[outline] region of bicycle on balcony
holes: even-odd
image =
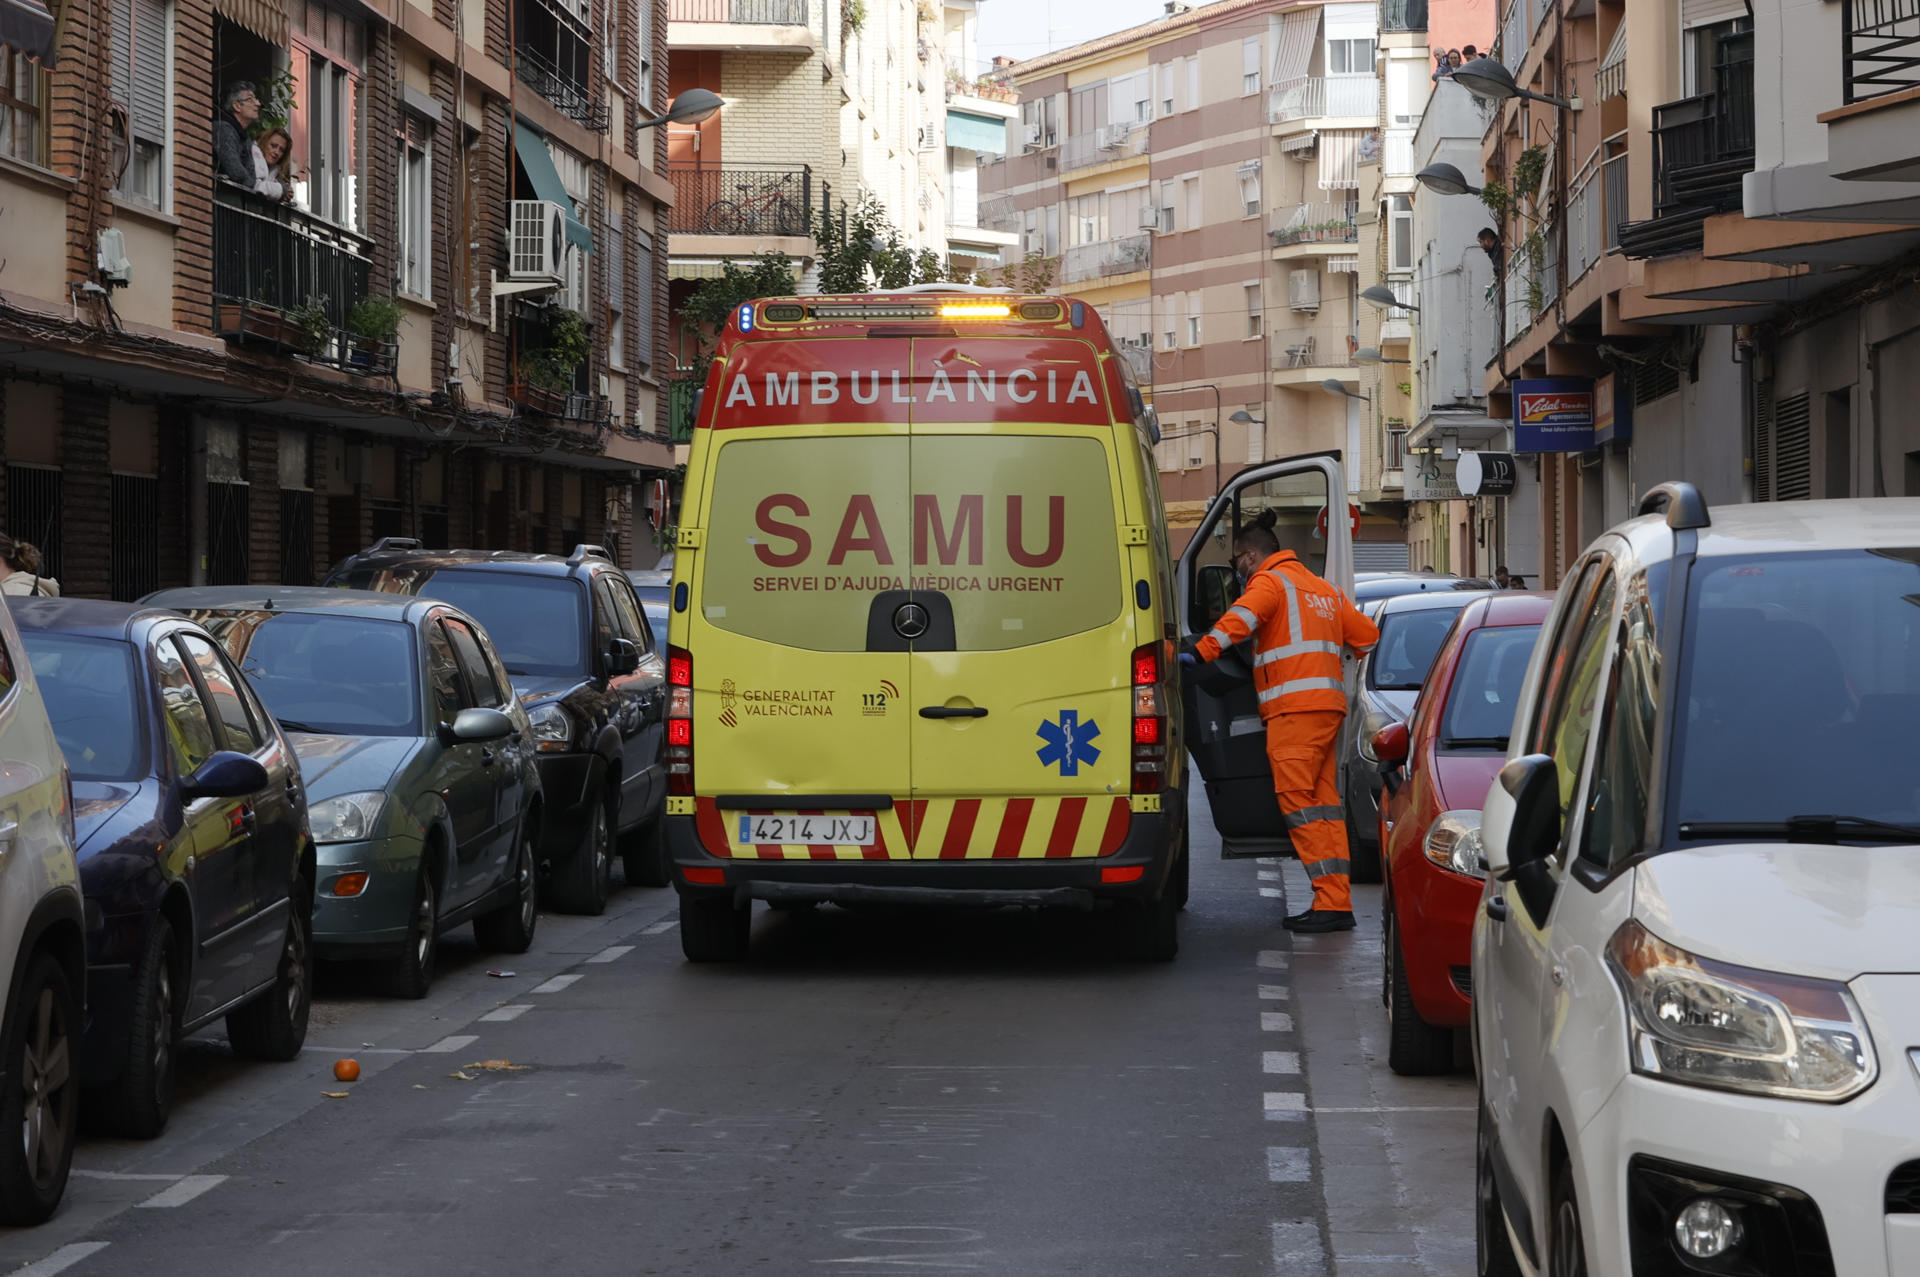
[[[754,183],[742,182],[735,189],[735,198],[717,200],[706,211],[706,228],[711,233],[725,235],[760,233],[783,235],[806,234],[806,219],[802,203],[790,193],[796,174],[780,174],[776,181],[756,191]]]

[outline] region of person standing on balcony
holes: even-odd
[[[225,94],[223,109],[217,114],[214,129],[215,177],[248,190],[255,190],[256,178],[248,132],[259,117],[261,104],[253,85],[246,81],[238,81],[229,86]]]
[[[1452,68],[1447,51],[1435,48],[1433,52],[1436,60],[1436,67],[1430,78],[1436,82],[1442,78],[1449,78],[1452,74]]]
[[[275,127],[269,130],[251,145],[252,166],[254,173],[254,190],[267,198],[287,202],[293,198],[293,178],[291,170],[291,137],[285,129]]]

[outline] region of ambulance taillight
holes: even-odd
[[[1160,641],[1136,648],[1131,658],[1133,693],[1131,789],[1135,793],[1158,793],[1164,788],[1168,729],[1165,678],[1171,667],[1167,643]]]
[[[667,661],[669,696],[665,757],[668,774],[668,792],[670,796],[682,797],[694,795],[692,696],[692,656],[684,649],[670,647]]]

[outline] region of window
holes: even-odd
[[[1658,640],[1669,567],[1664,561],[1631,581],[1615,642],[1617,650],[1592,788],[1588,801],[1589,819],[1582,833],[1581,856],[1604,866],[1615,864],[1641,851],[1653,780],[1652,768],[1661,679],[1661,659]]]
[[[650,115],[653,111],[654,93],[654,67],[653,4],[643,1],[634,5],[637,32],[638,54],[638,99]]]
[[[1258,216],[1261,211],[1261,169],[1257,161],[1250,164],[1242,165],[1237,172],[1240,197],[1244,215],[1248,217]]]
[[[352,161],[352,147],[358,103],[358,78],[353,72],[318,53],[310,53],[307,82],[307,152],[309,166],[307,204],[316,215],[344,226],[357,226],[357,207]]]
[[[1198,419],[1186,421],[1184,432],[1186,440],[1186,459],[1183,468],[1196,468],[1204,463],[1204,435],[1201,428],[1202,424]]]
[[[428,675],[434,696],[437,722],[450,725],[467,702],[461,682],[459,667],[451,645],[441,625],[433,623],[424,629]]]
[[[1047,206],[1044,216],[1045,226],[1044,252],[1047,257],[1055,257],[1059,255],[1062,247],[1061,238],[1061,206],[1057,204]]]
[[[1159,200],[1160,218],[1159,230],[1163,233],[1172,233],[1175,229],[1175,210],[1173,181],[1163,180],[1160,184]]]
[[[1203,224],[1202,212],[1203,212],[1201,180],[1198,174],[1186,176],[1182,179],[1183,209],[1186,220],[1186,230],[1198,230]]]
[[[1175,88],[1182,59],[1173,59],[1157,67],[1160,99],[1160,113],[1162,117],[1170,116],[1175,113]]]
[[[1388,270],[1398,272],[1412,270],[1414,265],[1413,252],[1413,220],[1410,195],[1392,195],[1389,200],[1389,213],[1390,229]]]
[[[1260,40],[1258,36],[1244,37],[1242,46],[1243,60],[1242,95],[1249,95],[1259,93],[1261,86],[1261,59]]]
[[[432,244],[435,219],[431,152],[432,124],[408,113],[402,115],[397,145],[399,251],[396,255],[397,285],[402,292],[424,299],[432,298]]]
[[[144,732],[140,707],[145,693],[139,690],[132,663],[133,649],[123,641],[46,630],[35,633],[28,656],[57,738],[75,780],[137,783],[147,775]]]
[[[1373,75],[1375,71],[1375,41],[1371,38],[1353,38],[1349,39],[1329,39],[1326,43],[1326,67],[1328,75],[1355,74]]]
[[[173,748],[179,770],[191,773],[217,750],[211,719],[181,656],[170,641],[164,639],[154,645],[153,654],[157,666],[162,707],[168,719],[166,735]]]
[[[655,274],[653,265],[654,241],[651,234],[637,227],[631,234],[630,244],[633,250],[637,280],[637,302],[634,320],[635,335],[638,348],[638,361],[641,369],[650,369],[653,363],[656,343],[654,297]]]
[[[606,574],[621,630],[636,646],[643,657],[656,651],[651,629],[629,583],[620,575]]]
[[[603,71],[605,78],[611,81],[618,81],[618,54],[621,25],[618,0],[605,0],[603,8],[603,20],[601,38],[603,58]]]
[[[603,574],[596,577],[592,585],[593,608],[593,652],[596,658],[604,659],[611,650],[614,638],[619,637],[618,614],[614,604],[609,578]]]
[[[1197,110],[1201,104],[1200,60],[1197,54],[1185,59],[1187,87],[1185,110]]]
[[[121,95],[114,109],[117,125],[122,117],[129,145],[126,169],[119,179],[117,190],[124,199],[158,209],[166,208],[167,158],[170,139],[170,109],[173,98],[170,51],[172,14],[169,0],[112,0],[111,60],[114,91]]]
[[[1166,297],[1162,317],[1163,348],[1169,350],[1175,349],[1177,344],[1176,316],[1181,305],[1181,295],[1173,294]]]
[[[194,633],[180,633],[175,639],[198,670],[226,748],[251,755],[262,747],[263,737],[249,710],[238,680],[219,651],[211,644]]]
[[[464,671],[475,702],[481,707],[500,708],[507,704],[506,696],[497,684],[477,638],[469,626],[463,622],[449,617],[444,623],[460,665]]]
[[[1195,291],[1187,295],[1186,344],[1191,347],[1201,345],[1203,292]]]
[[[1261,419],[1262,405],[1256,404],[1247,404],[1244,408],[1251,420],[1247,426],[1248,446],[1248,464],[1257,464],[1265,460],[1265,424]]]
[[[1261,337],[1263,333],[1262,286],[1258,283],[1245,283],[1243,287],[1247,318],[1247,338],[1254,339]]]
[[[0,155],[44,167],[47,161],[44,103],[46,99],[46,75],[37,62],[0,43]]]
[[[1103,191],[1073,198],[1068,201],[1068,218],[1069,244],[1082,245],[1097,243],[1109,238],[1107,218],[1107,197]]]
[[[1599,699],[1600,675],[1606,654],[1616,591],[1612,572],[1606,561],[1597,558],[1586,565],[1577,590],[1566,597],[1575,601],[1566,616],[1542,702],[1545,710],[1535,730],[1539,751],[1552,757],[1558,774],[1563,836],[1567,816],[1579,782],[1591,740],[1591,727]]]
[[[607,236],[603,249],[606,265],[608,364],[613,369],[624,370],[626,366],[625,308],[628,280],[626,275],[624,218],[621,212],[610,208],[607,217]]]

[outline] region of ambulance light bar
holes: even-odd
[[[760,318],[769,323],[794,323],[810,318],[816,320],[862,320],[1005,319],[1015,317],[1036,321],[1057,321],[1063,313],[1059,302],[1027,301],[1016,306],[1010,301],[967,300],[961,301],[914,303],[831,303],[804,305],[797,303],[773,303],[762,306]]]

